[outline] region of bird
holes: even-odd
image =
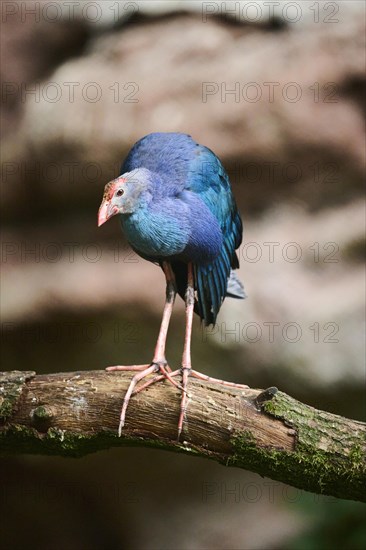
[[[160,267],[166,278],[166,296],[162,319],[153,358],[150,364],[106,367],[107,371],[133,371],[134,375],[123,399],[118,430],[121,437],[130,398],[150,385],[165,379],[181,391],[181,399],[178,423],[178,442],[181,435],[186,417],[188,398],[188,381],[190,376],[210,382],[243,389],[249,386],[225,381],[210,377],[193,369],[191,359],[191,335],[194,312],[198,315],[205,326],[215,325],[221,305],[227,296],[242,299],[246,298],[245,289],[234,271],[240,266],[236,251],[242,242],[243,225],[231,188],[229,178],[220,160],[209,148],[198,143],[189,134],[168,132],[155,132],[147,135],[135,143],[122,164],[119,177],[106,184],[98,215],[98,227],[117,214],[120,218],[122,229],[131,247],[138,255]],[[184,346],[181,367],[173,372],[167,361],[165,352],[168,328],[177,293],[185,301],[186,319]],[[181,384],[175,379],[180,375]]]

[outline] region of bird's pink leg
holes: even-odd
[[[113,366],[105,368],[108,372],[115,371],[132,371],[139,372],[132,379],[125,395],[121,412],[119,428],[119,436],[124,424],[127,408],[131,395],[138,393],[152,383],[162,379],[167,379],[176,387],[181,390],[182,388],[171,376],[171,370],[165,358],[165,351],[168,328],[174,304],[176,293],[175,278],[170,265],[168,262],[163,262],[163,268],[166,278],[167,285],[166,290],[166,298],[161,325],[156,345],[153,359],[150,365]],[[154,372],[159,374],[141,386],[135,389],[136,384],[141,380]]]
[[[156,365],[152,365],[133,377],[131,381],[127,391],[124,397],[123,403],[121,411],[118,432],[119,438],[121,435],[122,429],[124,425],[125,421],[125,417],[130,398],[136,385],[141,379],[150,374],[156,371]]]
[[[189,396],[187,391],[188,379],[190,375],[201,380],[213,383],[218,383],[224,386],[232,387],[240,389],[248,389],[247,385],[238,384],[210,377],[192,369],[191,360],[191,338],[194,307],[194,290],[193,267],[190,262],[188,265],[188,281],[186,295],[186,327],[184,348],[182,362],[182,381],[183,391],[181,400],[179,421],[178,422],[178,441],[179,439],[183,428],[183,424],[186,413],[188,400]],[[170,375],[175,376],[178,371],[175,371]]]
[[[138,371],[131,381],[123,401],[118,432],[120,437],[125,421],[125,417],[130,398],[156,382],[166,379],[182,391],[178,429],[178,441],[181,434],[187,408],[188,398],[187,388],[190,375],[202,380],[240,389],[245,389],[249,386],[225,381],[208,376],[192,369],[191,364],[191,338],[194,308],[194,290],[193,267],[191,263],[188,264],[188,274],[187,289],[185,298],[186,304],[186,326],[184,348],[182,360],[182,368],[172,372],[165,358],[165,349],[168,329],[176,294],[175,278],[169,263],[164,261],[163,267],[167,282],[166,297],[162,320],[152,363],[148,365],[114,366],[106,368],[107,371]],[[141,385],[136,388],[137,384],[146,377],[156,372],[154,377],[149,379]],[[182,385],[178,384],[173,378],[179,375],[182,372]]]
[[[179,440],[182,429],[188,401],[187,388],[189,375],[192,369],[191,366],[191,338],[194,308],[194,291],[193,268],[192,263],[188,263],[188,275],[187,288],[185,297],[186,305],[186,325],[184,347],[182,361],[182,383],[183,389],[180,408],[180,414],[178,424],[178,440]]]

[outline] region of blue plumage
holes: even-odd
[[[124,203],[135,205],[121,214],[122,227],[131,245],[139,255],[161,265],[164,260],[169,260],[176,278],[178,293],[184,298],[187,282],[187,263],[192,261],[194,268],[194,282],[197,298],[194,308],[206,325],[214,324],[223,300],[227,294],[227,289],[232,270],[240,266],[235,251],[242,242],[242,222],[231,189],[228,177],[219,159],[211,150],[197,143],[189,135],[177,133],[152,133],[139,140],[130,151],[121,168],[121,174],[131,183],[130,190],[127,185]],[[241,298],[246,296],[237,279],[236,285],[232,285],[229,295]]]

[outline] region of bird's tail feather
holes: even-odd
[[[247,297],[242,284],[235,273],[232,269],[228,272],[225,255],[218,258],[210,264],[206,265],[194,265],[194,281],[196,293],[195,311],[203,321],[206,326],[215,324],[217,316],[223,301],[226,296],[242,299]],[[185,296],[187,283],[187,264],[174,260],[171,264],[176,280],[178,293],[184,300]]]
[[[230,275],[227,286],[226,296],[235,298],[240,299],[245,299],[247,296],[244,287],[242,283],[237,276],[235,271],[231,270]]]

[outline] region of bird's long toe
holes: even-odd
[[[110,366],[105,368],[106,372],[121,371],[142,371],[150,366],[149,364],[145,364],[141,365],[134,365],[124,366],[120,365],[116,366]]]
[[[178,442],[179,440],[183,429],[183,425],[186,415],[189,397],[188,392],[188,378],[192,371],[191,367],[183,367],[179,370],[182,374],[182,394],[180,406],[180,413],[178,423]]]
[[[216,384],[220,384],[224,386],[229,387],[240,389],[249,389],[249,386],[244,384],[240,384],[223,380],[208,376],[204,374],[199,372],[200,371],[191,370],[191,375],[201,380]]]

